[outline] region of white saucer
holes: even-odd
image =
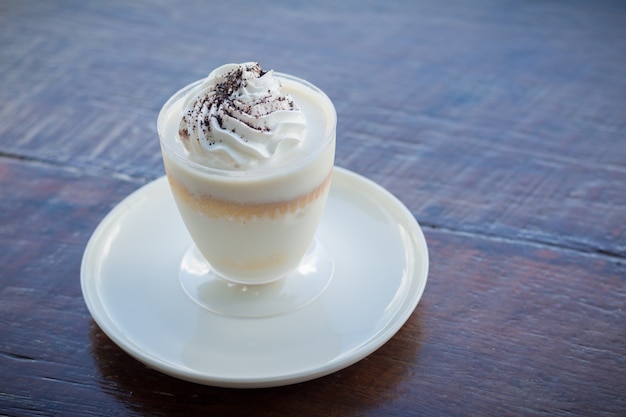
[[[425,288],[428,270],[428,250],[423,234],[414,217],[400,201],[377,184],[345,169],[335,168],[328,203],[317,234],[335,258],[335,274],[328,287],[310,304],[286,314],[261,318],[230,317],[213,313],[201,307],[186,294],[177,278],[180,261],[192,242],[179,216],[165,176],[146,185],[126,198],[104,218],[91,237],[82,259],[81,284],[84,298],[91,315],[103,331],[121,348],[146,365],[177,378],[213,386],[248,388],[286,385],[321,377],[346,367],[366,357],[385,343],[401,328],[415,308]]]

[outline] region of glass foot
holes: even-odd
[[[207,310],[226,316],[252,318],[273,316],[292,312],[312,302],[327,288],[333,276],[334,270],[334,261],[329,251],[319,240],[315,239],[297,269],[282,278],[267,284],[250,285],[233,283],[217,274],[199,251],[194,244],[186,251],[180,264],[179,279],[183,288],[190,298]]]

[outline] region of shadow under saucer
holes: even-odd
[[[404,384],[409,383],[417,374],[419,351],[424,339],[419,307],[403,328],[383,346],[362,361],[329,375],[309,381],[280,387],[251,389],[236,389],[206,386],[174,378],[151,369],[127,354],[107,337],[92,319],[90,326],[91,349],[99,374],[98,381],[103,391],[112,396],[123,406],[133,412],[148,416],[161,415],[190,415],[197,412],[224,413],[228,415],[296,415],[305,407],[319,407],[330,398],[334,399],[332,406],[335,411],[364,412],[371,408],[378,408],[402,395]]]

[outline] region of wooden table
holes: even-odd
[[[0,415],[89,415],[476,416],[495,415],[626,416],[626,5],[613,1],[490,1],[280,2],[267,7],[253,1],[217,2],[33,1],[3,0],[0,7]],[[337,164],[378,182],[402,200],[422,226],[430,249],[430,271],[426,291],[411,318],[389,342],[361,362],[323,378],[291,386],[254,390],[215,388],[182,381],[147,368],[116,346],[93,321],[80,294],[80,263],[86,243],[101,219],[130,192],[164,174],[154,121],[161,106],[174,91],[226,62],[260,61],[263,66],[305,78],[327,91],[338,112]]]

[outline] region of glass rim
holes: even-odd
[[[206,80],[206,78],[199,79],[186,85],[173,94],[160,109],[157,119],[157,132],[162,151],[182,163],[183,165],[206,174],[233,178],[254,176],[255,178],[264,177],[296,170],[314,160],[327,149],[336,136],[337,114],[333,103],[324,92],[313,84],[301,78],[280,72],[274,72],[275,76],[299,83],[318,94],[327,102],[328,106],[324,106],[332,117],[328,127],[328,133],[317,149],[303,156],[287,166],[281,166],[280,171],[275,167],[255,167],[251,169],[231,169],[211,167],[192,160],[182,146],[182,153],[172,144],[165,143],[162,132],[165,122],[165,115],[175,102],[179,100],[191,90]]]

